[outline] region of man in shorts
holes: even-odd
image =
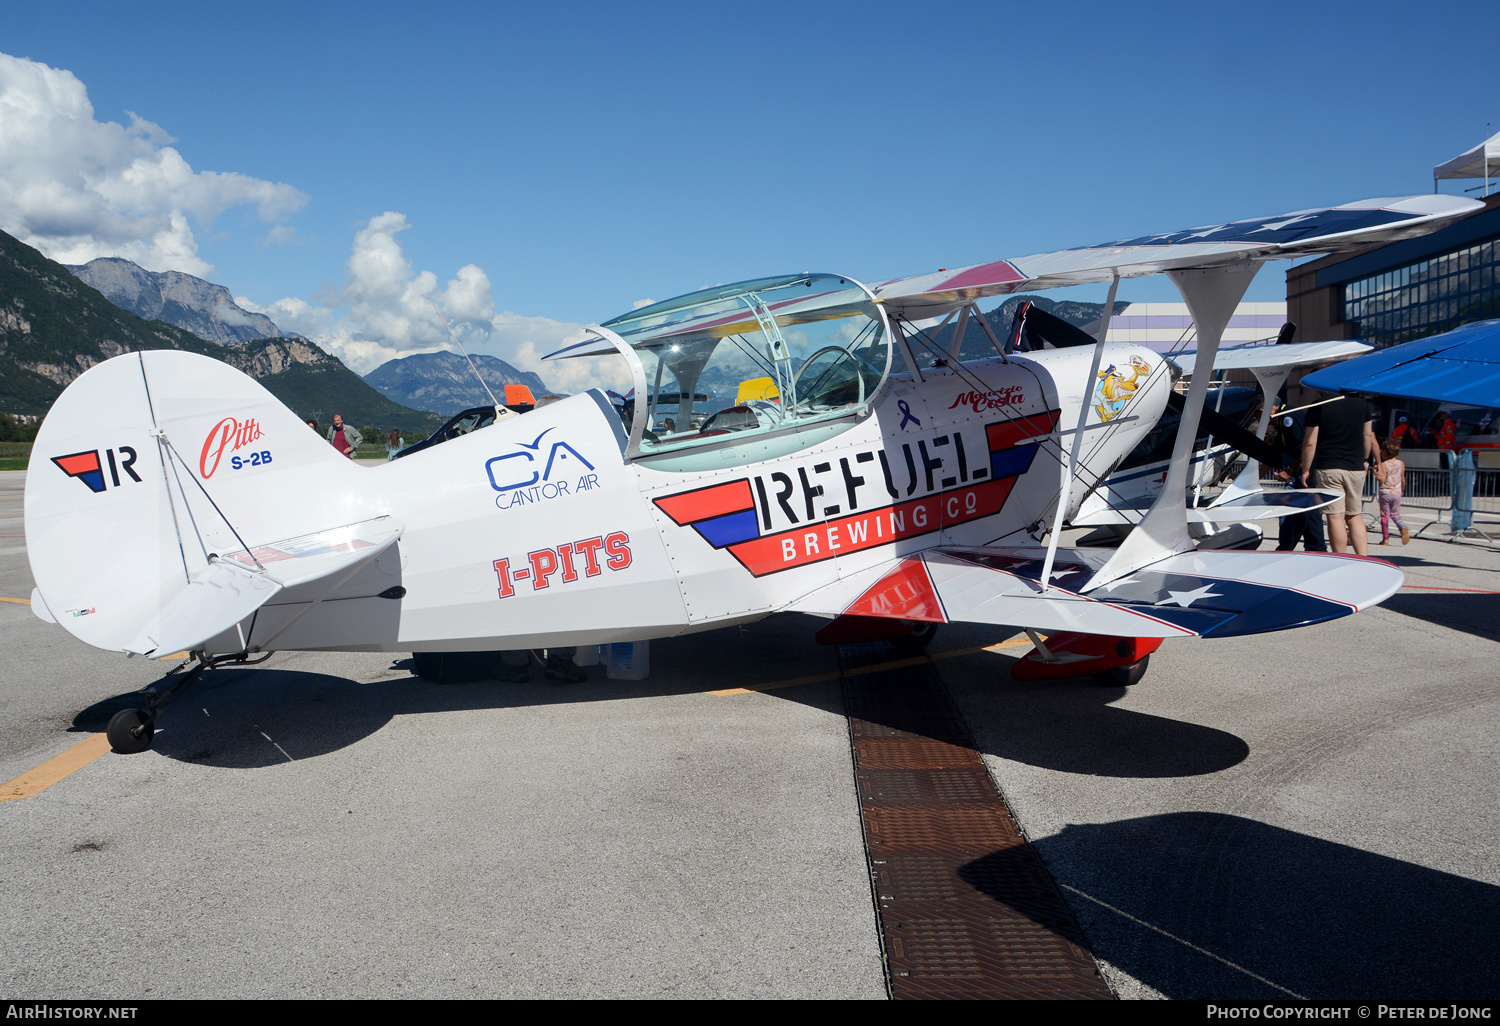
[[[1308,411],[1302,449],[1302,486],[1307,487],[1307,468],[1312,468],[1315,487],[1342,492],[1342,497],[1327,508],[1329,541],[1335,553],[1347,552],[1351,542],[1355,554],[1367,555],[1366,529],[1361,514],[1363,489],[1370,461],[1379,459],[1369,405],[1361,396],[1343,394]]]

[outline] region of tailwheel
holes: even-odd
[[[119,711],[110,719],[105,732],[113,751],[120,754],[135,754],[147,750],[151,745],[154,735],[154,722],[175,694],[189,687],[199,679],[206,670],[225,664],[256,665],[270,658],[273,652],[266,652],[252,659],[248,652],[211,656],[201,651],[193,651],[188,660],[167,673],[167,677],[141,692],[147,707]],[[188,670],[189,662],[197,663]]]
[[[1093,678],[1098,684],[1108,687],[1127,687],[1135,685],[1145,676],[1149,663],[1149,654],[1136,662],[1127,666],[1116,667],[1093,674]]]
[[[106,729],[106,736],[114,752],[121,754],[133,754],[145,751],[150,747],[154,734],[154,716],[145,709],[127,709],[117,712],[110,720]]]

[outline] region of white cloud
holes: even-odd
[[[220,300],[213,308],[214,316],[222,323],[233,326],[241,326],[251,323],[251,319],[246,313],[227,302]]]
[[[641,309],[655,304],[656,300],[648,298],[637,300],[632,304],[633,309]]]
[[[233,172],[194,171],[170,143],[176,141],[159,126],[128,111],[130,125],[96,120],[83,83],[72,72],[0,53],[0,227],[60,262],[83,263],[100,256],[121,256],[151,270],[178,270],[205,277],[213,267],[199,257],[191,219],[201,229],[230,207],[252,205],[263,222],[280,222],[306,204],[307,196],[289,185],[264,181]]]
[[[262,244],[266,246],[277,245],[294,245],[299,244],[301,240],[297,237],[295,228],[289,225],[276,225],[262,239]]]
[[[634,385],[625,359],[617,355],[544,361],[540,358],[554,349],[549,347],[538,347],[534,341],[528,340],[521,343],[510,357],[502,357],[520,370],[537,373],[551,389],[562,394],[572,394],[594,387],[625,393]]]
[[[235,300],[244,309],[268,315],[282,330],[302,334],[337,356],[356,373],[366,374],[388,360],[425,352],[458,350],[426,297],[431,296],[469,352],[492,354],[520,369],[536,372],[554,390],[570,393],[596,386],[626,391],[631,385],[628,369],[620,356],[543,362],[540,357],[584,338],[584,325],[496,310],[492,285],[485,271],[473,264],[464,265],[440,290],[436,273],[414,270],[404,254],[397,236],[411,227],[403,214],[389,210],[373,218],[355,234],[344,282],[330,290],[316,306],[295,296],[262,306],[239,296]]]

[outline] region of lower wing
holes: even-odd
[[[1211,506],[1190,508],[1186,512],[1188,522],[1224,524],[1250,522],[1278,518],[1293,514],[1313,512],[1338,501],[1343,494],[1313,489],[1249,493]],[[1118,505],[1087,507],[1068,522],[1074,527],[1093,527],[1138,524],[1149,509],[1149,504],[1132,506]]]
[[[1402,571],[1383,561],[1341,554],[1199,551],[1171,555],[1085,594],[1081,590],[1108,558],[1109,550],[1059,549],[1046,590],[1039,580],[1046,548],[954,547],[897,558],[817,590],[792,605],[792,610],[830,616],[888,617],[911,621],[991,623],[1053,631],[1140,638],[1227,637],[1268,632],[1326,622],[1378,604],[1402,587]]]

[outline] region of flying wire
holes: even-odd
[[[458,346],[476,377],[498,411],[501,405],[477,369],[467,351],[442,314],[430,294],[425,297],[433,308],[439,319],[456,345]]]

